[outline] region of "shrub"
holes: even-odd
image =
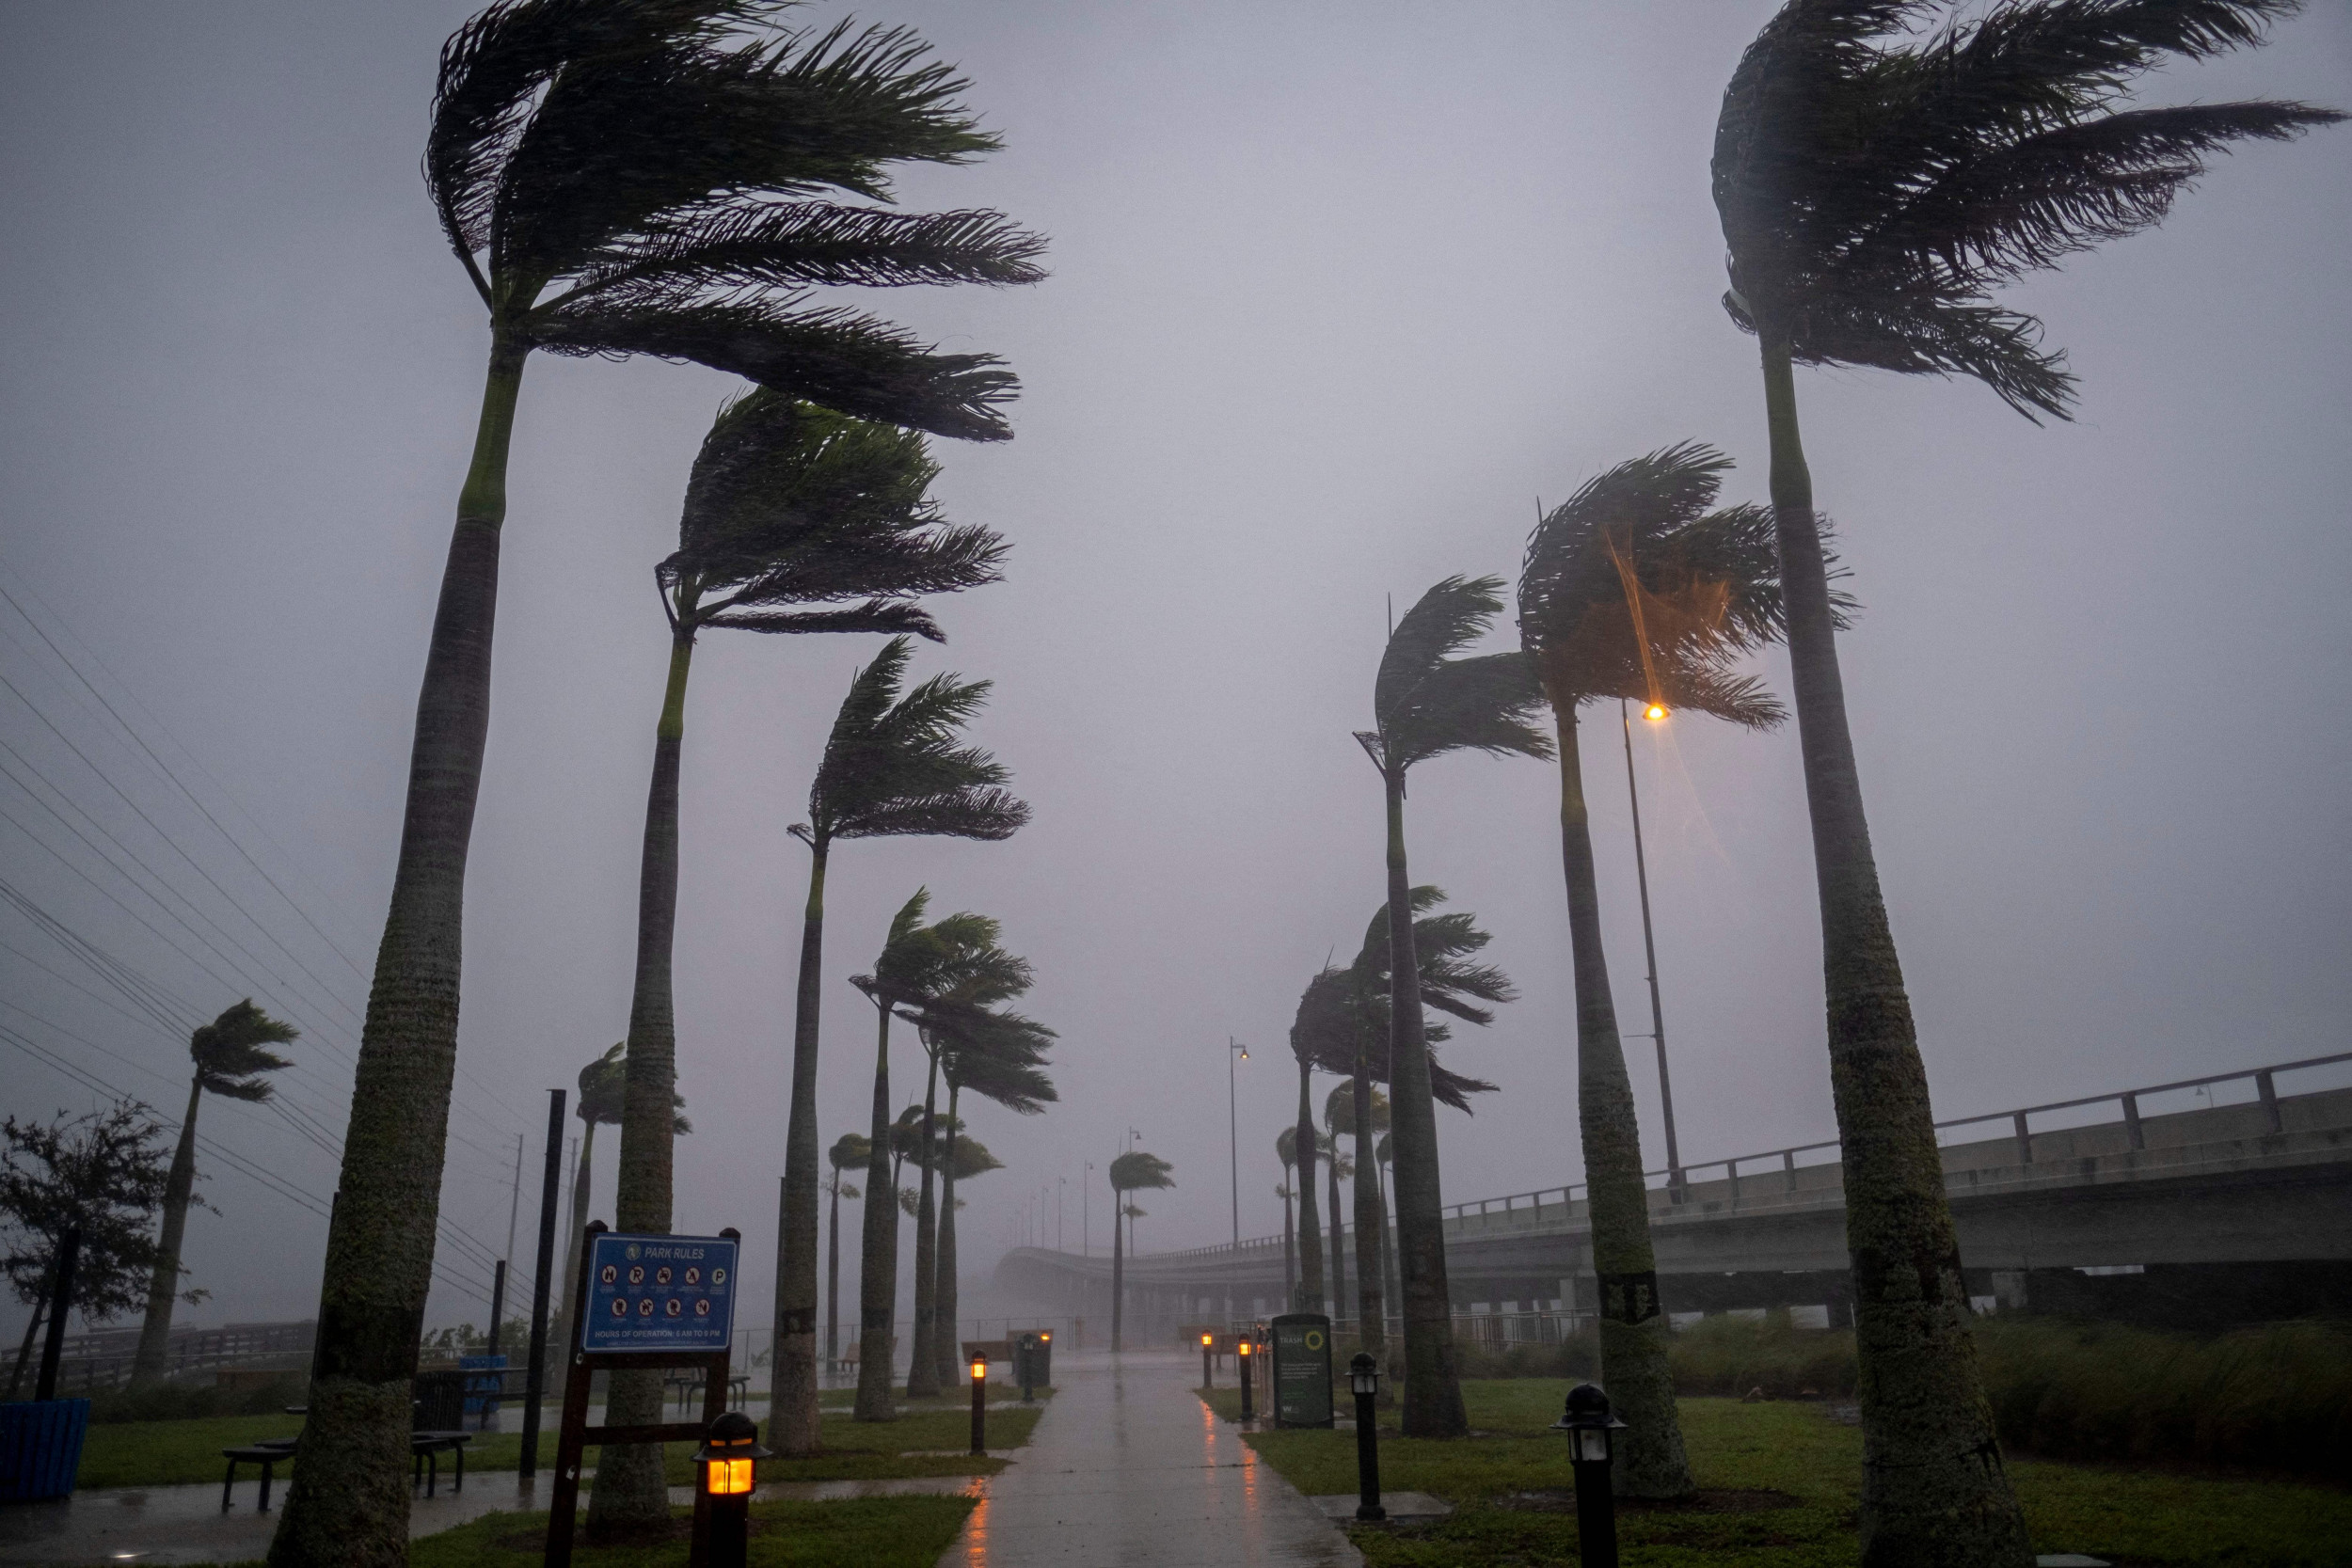
[[[273,1381],[228,1388],[170,1382],[135,1391],[125,1390],[94,1395],[89,1419],[96,1424],[202,1418],[227,1416],[276,1414],[288,1405],[305,1402],[309,1379],[306,1371],[291,1370]]]
[[[1848,1330],[1796,1329],[1784,1310],[1757,1318],[1712,1316],[1670,1336],[1668,1355],[1678,1394],[1739,1397],[1759,1386],[1768,1398],[1786,1399],[1808,1396],[1848,1398],[1853,1393],[1857,1375],[1853,1335]]]

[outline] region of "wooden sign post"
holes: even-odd
[[[546,1568],[569,1568],[584,1447],[702,1441],[710,1424],[724,1411],[728,1388],[733,1303],[739,1268],[739,1232],[731,1227],[713,1237],[615,1234],[596,1220],[583,1231],[579,1293],[574,1304],[575,1338],[570,1345],[545,1558]],[[682,1368],[701,1370],[706,1380],[702,1421],[632,1426],[587,1425],[592,1377],[596,1370],[647,1370]],[[707,1534],[707,1497],[697,1486],[690,1564],[702,1568]]]

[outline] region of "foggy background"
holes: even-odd
[[[828,888],[822,1137],[866,1126],[872,1013],[848,986],[911,891],[998,916],[1040,976],[1023,1008],[1059,1029],[1059,1106],[1025,1121],[982,1103],[968,1119],[1009,1167],[966,1186],[965,1276],[985,1280],[1027,1194],[1061,1196],[1065,1243],[1108,1241],[1104,1167],[1133,1126],[1179,1183],[1144,1198],[1147,1252],[1229,1236],[1226,1037],[1239,1037],[1242,1231],[1279,1229],[1273,1142],[1296,1092],[1284,1037],[1298,992],[1327,953],[1350,954],[1382,890],[1380,790],[1358,748],[1387,613],[1449,572],[1513,574],[1534,513],[1609,464],[1689,437],[1737,457],[1726,499],[1764,498],[1764,429],[1755,345],[1728,324],[1707,162],[1721,86],[1771,5],[905,4],[857,13],[915,25],[974,79],[968,98],[1009,145],[975,168],[907,172],[908,207],[996,206],[1050,237],[1050,281],[1026,291],[901,290],[881,308],[946,347],[1001,353],[1024,380],[1009,445],[938,444],[946,510],[1013,541],[1008,583],[931,604],[952,640],[916,661],[998,682],[975,736],[1011,767],[1036,823],[1001,846],[914,840],[845,845]],[[210,1156],[186,1252],[205,1323],[310,1315],[336,1167],[317,1125],[337,1135],[389,878],[424,640],[484,373],[484,313],[440,238],[417,171],[437,46],[471,6],[18,4],[0,8],[7,409],[0,425],[0,579],[306,913],[316,933],[109,723],[18,612],[0,603],[0,729],[17,782],[0,783],[0,877],[204,1018],[246,994],[303,1026],[283,1116],[208,1099],[201,1130],[284,1190]],[[2346,726],[2352,188],[2342,130],[2224,159],[2166,227],[2016,291],[2084,377],[2079,423],[2038,430],[1973,384],[1816,371],[1798,383],[1816,481],[1866,610],[1841,652],[1876,843],[1941,1117],[1988,1111],[2344,1050],[2348,975]],[[473,848],[460,1064],[432,1324],[485,1320],[488,1257],[504,1249],[516,1132],[528,1133],[519,1254],[530,1255],[546,1097],[626,1030],[642,816],[667,636],[653,589],[697,442],[734,382],[703,369],[533,356],[514,447],[491,743]],[[789,839],[832,710],[878,640],[711,633],[702,641],[688,715],[677,979],[679,1083],[696,1131],[678,1144],[676,1228],[746,1232],[752,1325],[765,1325],[805,852]],[[1682,1150],[1691,1162],[1833,1135],[1797,740],[1680,720],[1636,736]],[[1406,822],[1415,873],[1479,914],[1523,998],[1445,1056],[1505,1090],[1440,1120],[1449,1202],[1577,1180],[1566,936],[1550,766],[1468,757],[1416,769]],[[180,1115],[186,1038],[138,1016],[12,907],[0,910],[0,1111],[44,1117],[123,1089]],[[2352,13],[2327,0],[2262,49],[2152,85],[2161,99],[2270,94],[2352,104]],[[1587,708],[1587,760],[1615,994],[1628,1030],[1646,1025],[1616,714]],[[35,768],[60,787],[253,958],[215,958],[34,802]],[[1664,1160],[1646,1041],[1627,1042],[1651,1164]],[[604,1131],[595,1213],[608,1217],[616,1132]],[[912,1038],[896,1054],[899,1101],[920,1092]]]

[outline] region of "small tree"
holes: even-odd
[[[202,1096],[208,1091],[221,1098],[254,1103],[267,1101],[274,1092],[266,1075],[293,1064],[266,1049],[269,1045],[291,1042],[300,1032],[259,1010],[247,997],[192,1033],[189,1051],[196,1069],[167,1185],[158,1250],[132,1376],[134,1388],[151,1385],[166,1375],[174,1303],[179,1297],[183,1234],[196,1181],[196,1127]]]
[[[161,1143],[167,1131],[148,1106],[126,1097],[103,1110],[74,1117],[61,1110],[49,1123],[0,1119],[0,1225],[5,1225],[7,1252],[0,1261],[15,1296],[34,1308],[9,1378],[8,1399],[15,1398],[54,1291],[61,1240],[71,1228],[80,1231],[71,1306],[87,1322],[104,1323],[145,1306],[162,1253],[151,1228],[170,1180]],[[205,1291],[191,1290],[179,1296],[193,1305]]]

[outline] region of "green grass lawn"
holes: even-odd
[[[956,1497],[912,1497],[817,1503],[780,1502],[755,1505],[748,1560],[753,1568],[930,1568],[958,1535],[973,1500]],[[548,1515],[544,1513],[495,1514],[410,1544],[410,1568],[524,1568],[541,1561]],[[676,1542],[648,1545],[617,1547],[576,1546],[573,1560],[580,1568],[675,1568],[685,1558],[683,1532]]]
[[[2225,1568],[2335,1568],[2352,1559],[2352,1494],[2321,1485],[2010,1458],[2010,1468],[2039,1551],[2088,1553],[2121,1564]],[[1861,1433],[1832,1421],[1820,1404],[1685,1398],[1679,1407],[1697,1483],[1708,1491],[1788,1494],[1790,1504],[1738,1513],[1621,1509],[1618,1524],[1628,1563],[1665,1567],[1813,1568],[1855,1563]],[[1463,1385],[1472,1427],[1490,1435],[1456,1444],[1402,1438],[1387,1415],[1380,1461],[1386,1489],[1430,1492],[1457,1505],[1452,1519],[1427,1526],[1350,1531],[1373,1568],[1565,1565],[1577,1560],[1573,1513],[1558,1512],[1572,1482],[1561,1435],[1542,1430],[1558,1418],[1567,1383],[1546,1380],[1473,1380]],[[1247,1441],[1305,1493],[1343,1494],[1356,1490],[1355,1435],[1348,1432],[1260,1432]],[[1238,1417],[1238,1393],[1216,1389],[1209,1402],[1227,1419]]]
[[[969,1402],[915,1408],[893,1422],[860,1423],[842,1413],[826,1413],[822,1427],[826,1452],[813,1459],[766,1461],[759,1466],[760,1481],[811,1481],[994,1474],[1005,1461],[969,1456]],[[89,1427],[76,1480],[81,1488],[218,1482],[226,1467],[220,1449],[298,1433],[302,1418],[278,1415],[102,1424]],[[1026,1442],[1042,1408],[1021,1406],[992,1405],[987,1425],[991,1450],[1018,1448]],[[485,1433],[468,1446],[468,1473],[516,1469],[520,1456],[519,1433]],[[667,1445],[666,1469],[672,1484],[691,1484],[691,1444]],[[541,1465],[551,1465],[554,1452],[553,1419],[541,1435]],[[292,1466],[280,1466],[277,1478],[282,1482]]]

